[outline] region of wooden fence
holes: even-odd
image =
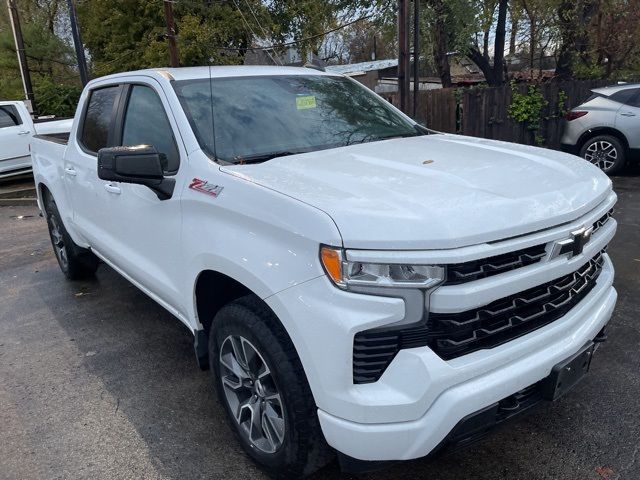
[[[510,84],[499,87],[478,87],[462,89],[453,88],[424,91],[419,92],[416,120],[434,130],[532,145],[538,144],[550,148],[559,148],[562,134],[562,112],[583,103],[591,94],[591,89],[612,84],[612,81],[595,80],[591,81],[551,82],[536,85],[547,104],[541,114],[540,130],[536,132],[525,123],[516,121],[508,116],[512,97],[512,88]],[[383,95],[397,106],[399,98],[397,93]],[[529,84],[518,84],[516,88],[523,94],[527,93]]]

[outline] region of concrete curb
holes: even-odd
[[[29,197],[25,198],[0,198],[0,206],[37,206],[37,199],[33,197]]]

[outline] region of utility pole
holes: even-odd
[[[179,67],[178,51],[176,43],[176,37],[174,17],[173,18],[172,1],[170,0],[164,0],[164,11],[166,22],[167,31],[166,36],[168,41],[169,47],[170,63],[171,67]]]
[[[400,108],[404,113],[408,113],[408,99],[410,87],[409,56],[408,6],[409,0],[398,0],[398,43],[399,47],[398,70],[398,82],[400,98]]]
[[[420,0],[413,0],[414,4],[414,27],[413,50],[414,65],[413,66],[413,76],[414,80],[413,91],[413,117],[417,117],[417,110],[419,87],[419,63],[420,51],[419,47],[420,27]]]
[[[84,50],[84,48],[77,20],[77,14],[73,0],[67,0],[68,7],[74,45],[76,53],[79,72],[82,83],[85,87],[88,82],[88,72]]]
[[[20,23],[18,11],[14,0],[7,0],[7,4],[9,11],[12,30],[16,47],[16,51],[24,89],[26,98],[31,104],[32,113],[36,113],[37,109],[36,108],[35,99],[32,86],[25,49]]]

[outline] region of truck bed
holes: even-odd
[[[34,135],[34,138],[52,142],[63,145],[67,145],[68,143],[70,132],[63,132],[65,133],[60,133],[40,134]]]

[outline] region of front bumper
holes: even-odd
[[[401,299],[358,295],[341,291],[332,286],[326,277],[317,278],[266,299],[289,333],[298,352],[318,408],[318,414],[324,435],[330,445],[345,454],[359,460],[405,460],[425,456],[443,441],[462,419],[531,385],[548,376],[553,366],[577,352],[587,342],[594,339],[611,317],[617,296],[613,286],[613,265],[606,254],[605,263],[596,285],[586,298],[565,316],[535,331],[495,348],[479,351],[448,361],[443,360],[426,347],[401,350],[377,383],[361,385],[353,384],[351,363],[353,336],[362,329],[391,324],[404,318],[404,304]]]
[[[433,403],[419,419],[413,421],[371,424],[349,421],[332,415],[322,410],[318,412],[323,432],[329,444],[339,451],[359,460],[405,460],[417,458],[427,455],[445,439],[461,420],[547,377],[556,364],[576,353],[586,342],[595,338],[609,320],[616,302],[617,293],[610,283],[611,274],[606,276],[596,290],[578,307],[558,321],[528,335],[496,349],[501,349],[512,361],[499,368],[441,390]],[[464,370],[475,368],[473,359],[460,359],[451,362],[453,369],[460,373]],[[422,352],[407,352],[401,354],[425,358]]]

